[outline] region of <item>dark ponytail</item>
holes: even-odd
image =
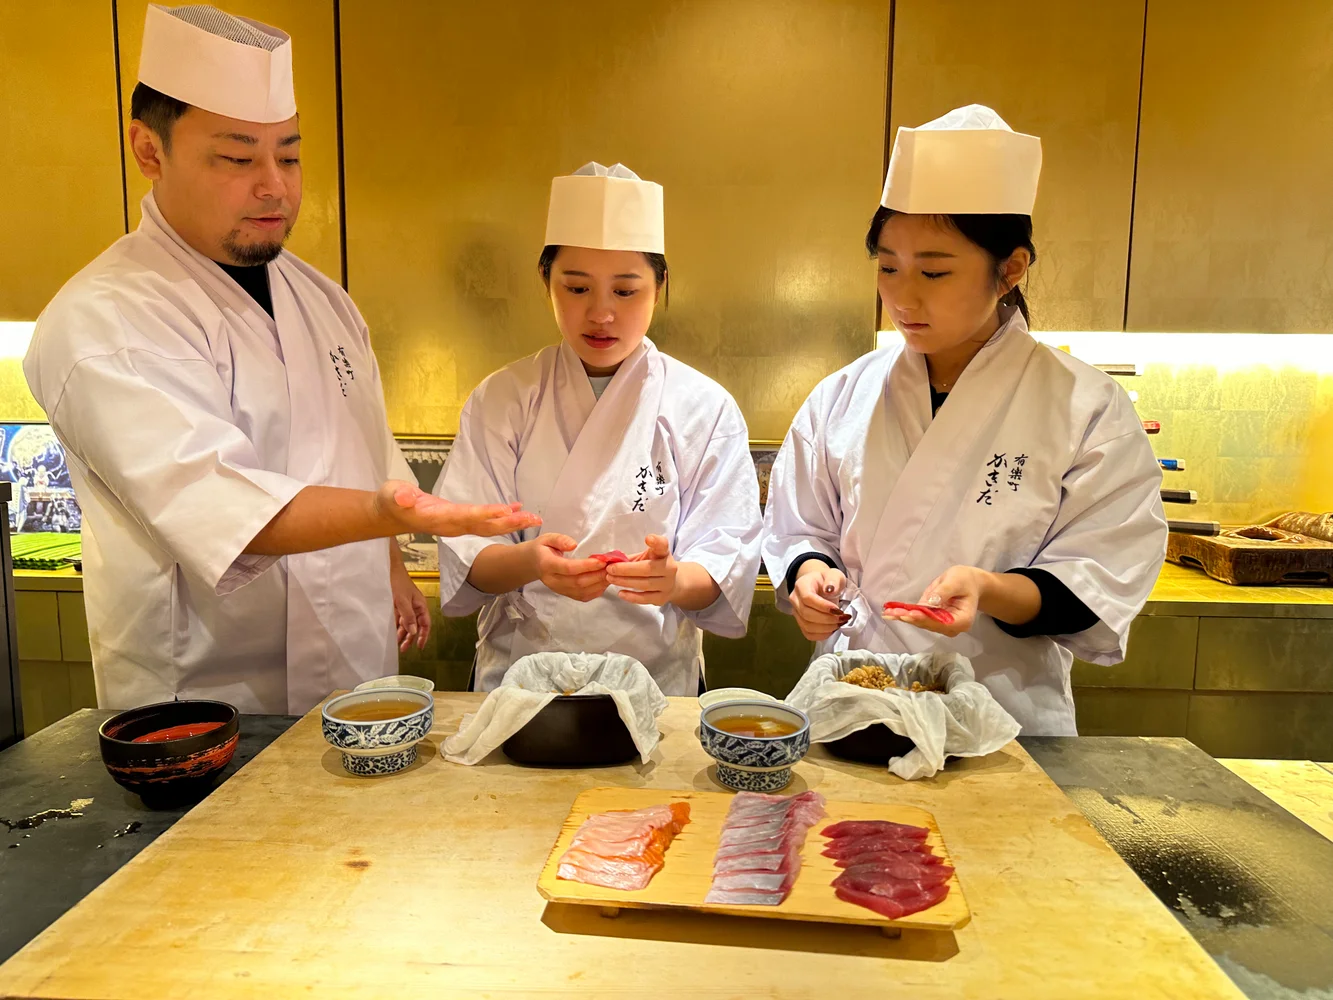
[[[1003,264],[1019,248],[1027,249],[1031,263],[1035,263],[1037,255],[1032,239],[1032,221],[1030,216],[1014,214],[953,214],[937,216],[986,253],[991,259],[997,285],[1003,281]],[[866,238],[866,249],[871,258],[877,255],[881,233],[885,223],[897,212],[880,206],[873,217]],[[1016,284],[999,300],[1004,305],[1019,308],[1027,322],[1031,322],[1029,307],[1022,290]]]

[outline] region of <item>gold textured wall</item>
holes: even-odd
[[[112,8],[110,0],[66,0],[60,3],[0,0],[0,187],[6,195],[5,238],[0,240],[0,320],[34,320],[58,287],[124,232],[116,100]]]
[[[1144,9],[1144,0],[1101,0],[1097,3],[1071,3],[1066,0],[1028,0],[1019,14],[1008,5],[967,0],[895,0],[891,127],[919,125],[963,104],[978,103],[993,107],[1014,129],[1042,137],[1043,170],[1034,217],[1034,241],[1039,254],[1028,288],[1035,327],[1056,330],[1120,329],[1123,319]]]
[[[341,280],[341,243],[338,184],[338,129],[333,0],[216,0],[217,4],[230,13],[277,26],[293,37],[293,69],[302,137],[303,201],[298,222],[287,247],[336,281]],[[131,93],[136,83],[144,17],[148,0],[119,0],[117,7],[124,120],[122,127],[128,128]],[[141,200],[150,188],[126,149],[129,225],[138,226]]]
[[[1326,0],[1289,0],[1267,4],[1229,0],[1154,0],[1149,3],[1128,328],[1134,330],[1290,332],[1333,332],[1333,198],[1330,194],[1333,148],[1333,5]]]
[[[781,438],[795,410],[818,379],[873,346],[874,269],[859,247],[881,183],[889,3],[885,0],[665,0],[647,5],[591,0],[576,5],[518,0],[504,3],[344,0],[341,4],[349,289],[370,321],[396,432],[452,433],[466,395],[488,373],[559,338],[534,267],[541,247],[550,179],[592,160],[624,163],[665,187],[668,256],[673,274],[670,308],[660,313],[651,336],[666,350],[718,379],[737,396],[756,438]]]

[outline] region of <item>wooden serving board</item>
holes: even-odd
[[[1295,535],[1289,540],[1261,540],[1226,534],[1212,537],[1172,533],[1169,537],[1167,558],[1172,562],[1201,569],[1209,576],[1222,582],[1235,585],[1276,584],[1325,584],[1333,582],[1333,544],[1317,538]]]
[[[827,818],[811,828],[802,852],[802,869],[787,900],[777,906],[712,904],[704,901],[712,880],[714,861],[725,817],[735,796],[728,793],[602,787],[585,790],[577,797],[540,876],[537,889],[550,902],[598,906],[606,916],[614,916],[620,907],[682,909],[776,919],[952,932],[970,921],[970,912],[955,873],[949,880],[949,895],[934,907],[894,920],[837,898],[831,884],[840,870],[822,852],[828,842],[818,831],[841,820],[885,820],[924,827],[931,831],[927,841],[946,864],[953,865],[933,815],[916,807],[878,803],[826,802]],[[666,851],[664,867],[644,890],[624,891],[557,878],[558,864],[582,823],[593,813],[635,809],[681,801],[689,802],[692,818]]]

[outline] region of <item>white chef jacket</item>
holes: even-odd
[[[334,689],[394,671],[396,663],[387,539],[281,558],[243,554],[253,537],[307,484],[375,490],[386,478],[413,479],[388,429],[379,374],[364,321],[342,288],[287,251],[266,266],[275,317],[271,318],[215,263],[191,248],[167,224],[149,193],[138,230],[120,239],[63,287],[39,318],[24,365],[27,381],[65,447],[83,516],[84,586],[99,706],[121,708],[180,697],[217,697],[247,712],[304,712]]]
[[[647,339],[621,366],[598,400],[577,354],[564,342],[506,367],[483,382],[464,405],[459,433],[435,492],[458,503],[520,502],[543,517],[542,527],[499,539],[455,538],[440,542],[441,602],[446,615],[466,615],[480,608],[476,683],[479,690],[494,689],[512,663],[530,651],[622,652],[643,662],[666,695],[695,694],[702,665],[702,629],[733,638],[745,634],[759,562],[760,517],[757,480],[744,419],[732,397],[713,380],[661,352]],[[489,544],[512,544],[544,532],[568,534],[578,542],[573,559],[618,548],[631,555],[643,551],[647,534],[665,535],[677,561],[701,563],[722,591],[711,606],[699,611],[629,604],[614,589],[586,604],[553,593],[538,581],[499,597],[479,592],[466,581],[476,555]]]
[[[804,552],[818,552],[835,561],[858,591],[854,621],[819,645],[817,653],[851,648],[885,652],[954,651],[970,657],[978,677],[1030,735],[1076,734],[1070,674],[1073,655],[1106,666],[1123,660],[1130,623],[1143,607],[1164,561],[1167,533],[1160,497],[1161,472],[1128,395],[1107,375],[1033,339],[1016,309],[967,367],[933,420],[925,356],[900,345],[869,353],[821,382],[800,409],[774,464],[766,509],[763,556],[783,610],[791,610],[785,580],[790,564]],[[885,601],[916,602],[935,577],[955,564],[1000,572],[1031,566],[1053,574],[1099,617],[1097,625],[1075,635],[1015,639],[982,614],[970,632],[951,639],[879,616]]]

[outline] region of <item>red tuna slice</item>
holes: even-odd
[[[928,837],[930,831],[926,828],[886,821],[842,821],[828,826],[821,832],[823,836],[830,838],[859,837],[870,836],[879,834],[890,835],[912,840],[923,841]]]
[[[918,880],[937,882],[947,881],[955,869],[947,865],[923,866],[910,863],[876,862],[847,867],[844,873],[854,877],[863,877],[878,880],[895,879]]]
[[[924,853],[932,853],[933,849],[923,841],[887,835],[876,835],[867,837],[857,837],[835,838],[827,844],[823,854],[828,857],[847,857],[857,854],[877,851],[894,852],[905,852],[914,851]]]
[[[889,898],[897,899],[932,890],[944,884],[945,880],[927,878],[915,879],[887,879],[881,876],[857,876],[844,872],[837,877],[832,884],[836,888],[845,888],[861,892],[867,892]]]
[[[895,880],[914,881],[932,885],[946,883],[952,875],[952,869],[947,866],[923,867],[910,865],[899,865],[882,864],[878,865],[862,865],[843,870],[839,874],[847,874],[852,877],[874,881],[891,881]]]
[[[927,909],[939,903],[947,896],[948,886],[940,886],[928,891],[895,899],[842,887],[836,887],[835,891],[838,898],[871,910],[891,919],[895,919]]]
[[[955,621],[953,614],[945,609],[916,604],[890,601],[885,603],[883,607],[884,611],[896,610],[907,611],[917,611],[942,624],[951,624]]]
[[[931,852],[912,851],[908,852],[886,851],[868,851],[834,858],[835,867],[846,868],[867,864],[912,864],[925,867],[942,864],[942,859]]]
[[[629,557],[622,551],[618,549],[603,553],[592,554],[589,558],[596,560],[605,566],[618,563],[629,562]]]

